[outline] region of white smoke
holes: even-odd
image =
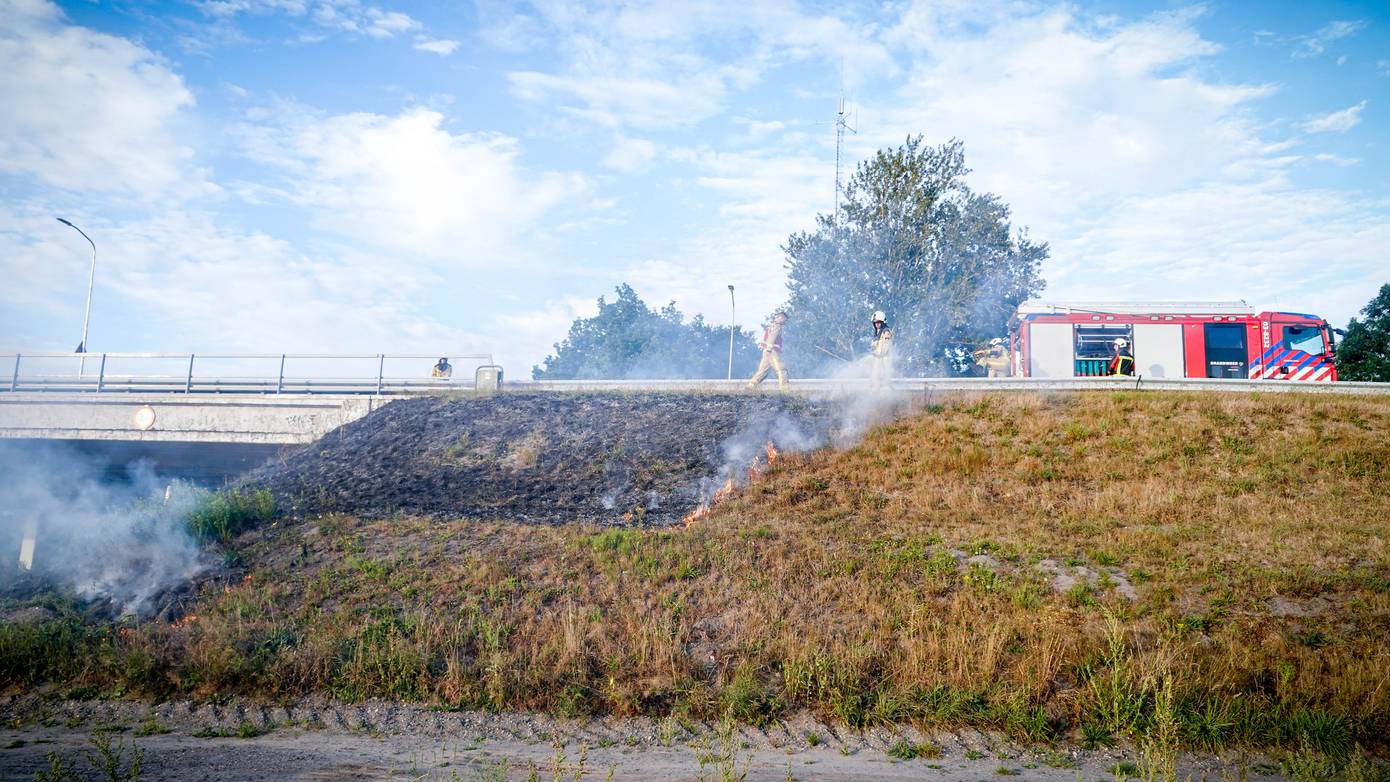
[[[856,446],[873,427],[888,423],[912,408],[919,397],[892,388],[894,373],[892,354],[883,359],[865,356],[837,367],[831,378],[835,383],[821,400],[829,406],[826,416],[797,417],[785,410],[773,409],[758,413],[721,444],[721,465],[714,475],[702,479],[698,489],[698,500],[702,505],[710,503],[729,484],[738,489],[745,486],[750,476],[769,467],[767,448],[770,444],[778,454],[800,453],[830,447],[842,450]],[[882,382],[876,382],[874,370],[882,372]]]
[[[21,547],[30,549],[33,570],[27,575],[71,591],[86,600],[108,601],[119,614],[147,615],[154,609],[153,598],[190,580],[210,564],[186,529],[185,519],[204,493],[187,485],[160,480],[144,462],[132,465],[115,481],[94,461],[52,446],[5,444],[0,451],[0,572],[7,573],[0,584],[17,581],[25,574],[20,559]]]

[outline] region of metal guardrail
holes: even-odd
[[[897,392],[977,391],[1064,392],[1099,390],[1207,391],[1242,393],[1305,393],[1365,395],[1390,394],[1390,383],[1352,382],[1325,382],[1274,380],[1234,380],[1201,378],[1077,377],[1069,378],[899,378],[892,380],[891,389]],[[736,392],[746,388],[746,380],[567,380],[556,381],[509,382],[507,388],[513,390],[587,391],[651,391]],[[790,381],[790,391],[804,393],[862,393],[871,389],[868,379],[799,379]],[[776,393],[775,383],[764,383],[760,388],[761,393]]]
[[[7,376],[0,376],[0,392],[48,392],[226,394],[347,394],[395,395],[474,387],[474,377],[457,375],[446,379],[429,376],[435,362],[442,354],[294,354],[44,353],[0,353],[0,361],[12,362]],[[321,372],[313,375],[297,364],[314,363],[320,370],[326,362],[341,368],[346,361],[375,366],[375,373]],[[179,373],[115,371],[115,363],[179,363]],[[494,366],[491,353],[448,354],[451,362],[475,362],[484,366]],[[196,371],[201,363],[233,364],[236,373],[199,376]],[[403,362],[418,362],[419,375],[387,374],[388,363]],[[53,366],[70,364],[77,363],[76,371],[54,371]],[[26,374],[26,366],[36,370]]]
[[[403,395],[474,388],[473,377],[435,378],[427,376],[439,354],[307,354],[13,353],[0,355],[1,366],[0,392],[196,394]],[[1055,392],[1120,389],[1257,393],[1390,394],[1390,383],[1210,379],[1204,378],[1151,378],[1139,377],[1013,378],[897,378],[891,383],[894,391],[930,393],[937,391],[1008,391]],[[746,380],[616,380],[510,381],[505,385],[508,390],[577,391],[737,392],[745,388]],[[791,390],[800,393],[858,393],[870,388],[867,378],[813,379],[791,380]],[[299,370],[286,372],[302,362],[321,363],[367,362],[376,371],[360,374],[306,374]],[[198,363],[266,363],[274,372],[198,376]],[[114,363],[129,362],[179,362],[179,374],[137,374],[113,371]],[[31,367],[53,362],[79,362],[77,372],[22,373],[26,361]],[[449,354],[450,360],[494,366],[491,353]],[[412,361],[412,375],[387,373],[389,364]],[[775,392],[775,384],[764,383],[763,393]],[[85,362],[95,363],[95,372],[81,368]]]

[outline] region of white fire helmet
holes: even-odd
[[[1114,340],[1113,344],[1118,348],[1122,348],[1128,346],[1128,340],[1122,337],[1119,337]]]
[[[872,322],[886,322],[886,317],[885,313],[881,310],[875,310],[872,315]]]
[[[1004,345],[1004,339],[996,337],[990,340],[990,345],[995,347]]]

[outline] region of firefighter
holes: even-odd
[[[1127,339],[1121,337],[1114,340],[1114,354],[1110,361],[1108,368],[1108,375],[1115,376],[1129,377],[1134,375],[1134,359]]]
[[[765,328],[764,335],[758,344],[763,351],[759,367],[747,384],[747,388],[751,390],[756,388],[772,369],[776,371],[779,390],[785,391],[788,387],[787,375],[781,357],[783,337],[782,330],[788,318],[786,310],[779,310],[774,315],[771,321]]]
[[[871,370],[870,377],[872,386],[876,388],[883,388],[891,379],[891,345],[893,337],[893,332],[886,322],[886,314],[882,311],[877,309],[871,316],[873,331],[871,342]]]
[[[989,378],[1004,377],[1009,376],[1009,356],[1003,339],[998,337],[991,339],[988,347],[971,353],[977,363],[985,367]]]
[[[446,379],[451,377],[453,368],[446,357],[441,357],[436,365],[432,367],[431,377],[436,378],[444,378]]]

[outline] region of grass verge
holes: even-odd
[[[958,397],[873,432],[855,449],[789,456],[691,529],[633,530],[330,516],[256,531],[233,540],[250,571],[244,583],[201,596],[194,622],[142,624],[123,634],[85,626],[75,612],[38,626],[0,625],[0,684],[45,682],[158,697],[241,694],[270,699],[322,693],[345,700],[388,698],[470,708],[714,718],[762,724],[802,707],[851,727],[904,723],[1000,730],[1027,742],[1067,738],[1100,747],[1131,738],[1159,777],[1177,748],[1280,747],[1347,768],[1362,748],[1384,753],[1390,721],[1390,459],[1390,400],[1367,398],[1119,393]],[[202,537],[226,540],[274,507],[243,497],[197,523]]]

